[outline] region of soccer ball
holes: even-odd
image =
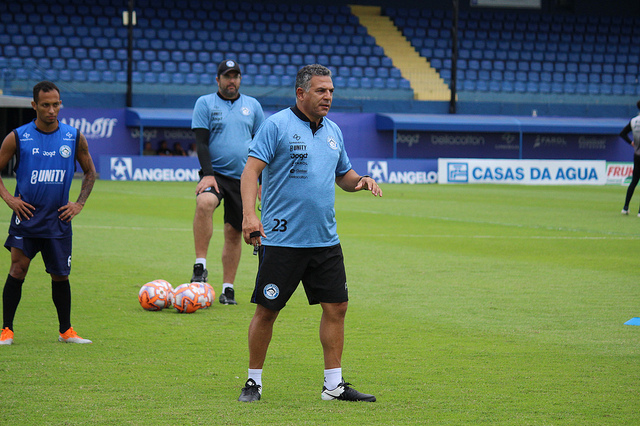
[[[167,291],[169,296],[169,299],[167,305],[165,306],[166,308],[171,307],[174,301],[174,290],[171,284],[164,280],[158,279],[153,281],[151,282],[153,282],[164,287]]]
[[[200,295],[204,295],[204,304],[203,308],[207,308],[210,307],[215,299],[215,292],[212,286],[208,283],[203,283],[195,282],[191,285],[197,288],[196,294]]]
[[[177,311],[181,313],[192,313],[202,308],[206,307],[206,297],[204,288],[199,286],[198,283],[184,283],[175,288],[174,293],[174,306]]]
[[[142,286],[139,292],[139,301],[143,309],[151,311],[158,311],[171,306],[173,298],[173,294],[171,286],[168,282],[160,280],[148,282]]]

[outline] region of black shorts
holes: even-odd
[[[331,247],[309,248],[290,248],[284,247],[262,246],[259,252],[259,268],[251,301],[272,310],[279,311],[284,307],[302,280],[309,304],[328,303],[340,303],[348,301],[348,291],[342,250],[340,244]]]
[[[9,235],[5,243],[5,247],[9,250],[16,248],[22,250],[25,255],[30,259],[34,258],[38,252],[40,252],[46,269],[46,273],[63,276],[69,276],[71,268],[72,236],[61,238],[36,238],[18,237]]]
[[[218,185],[219,191],[217,193],[213,187],[209,187],[203,192],[208,192],[214,194],[219,200],[221,204],[224,198],[224,223],[228,223],[235,229],[242,232],[242,202],[240,190],[240,180],[238,179],[228,177],[218,173],[214,172],[214,176]]]

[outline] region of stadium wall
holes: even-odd
[[[581,126],[578,119],[556,124],[550,119],[533,120],[529,117],[518,120],[504,120],[499,117],[475,117],[475,123],[465,123],[465,117],[457,117],[458,123],[447,122],[446,117],[431,116],[429,123],[417,115],[413,124],[393,131],[389,125],[382,125],[381,115],[374,113],[349,113],[333,112],[328,116],[341,127],[350,157],[366,159],[435,159],[441,157],[529,159],[577,159],[586,160],[629,161],[632,152],[630,146],[619,138],[618,134],[627,121],[623,119],[602,121],[602,124]],[[195,140],[190,128],[190,117],[182,109],[180,119],[173,120],[170,127],[149,127],[143,123],[127,123],[127,109],[100,109],[64,108],[60,114],[60,120],[81,130],[89,142],[90,151],[96,162],[103,156],[141,155],[143,142],[150,141],[155,148],[160,140],[166,140],[171,147],[177,141],[186,149]],[[172,114],[165,109],[162,114]],[[472,121],[470,116],[466,121]]]

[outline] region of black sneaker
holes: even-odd
[[[246,402],[251,402],[260,400],[261,396],[261,386],[257,385],[253,379],[248,379],[241,391],[241,394],[237,401]]]
[[[235,299],[235,293],[233,288],[228,287],[224,292],[220,295],[219,300],[220,303],[226,305],[237,305],[237,303]]]
[[[203,264],[198,263],[194,265],[192,279],[191,277],[191,282],[200,282],[204,283],[207,282],[208,274],[208,270],[204,268]]]
[[[333,399],[348,401],[357,401],[374,402],[376,401],[376,397],[372,395],[359,392],[352,388],[348,386],[352,385],[343,381],[333,390],[329,390],[323,386],[323,390],[320,397],[324,400],[335,400]]]

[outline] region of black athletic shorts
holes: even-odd
[[[214,176],[218,185],[219,191],[217,193],[213,187],[209,187],[203,192],[209,192],[213,194],[219,199],[221,204],[224,198],[224,223],[228,223],[235,229],[242,232],[242,202],[240,190],[240,180],[238,179],[227,177],[214,171]]]
[[[261,246],[259,253],[259,268],[251,301],[272,310],[282,310],[302,280],[309,304],[328,303],[340,303],[348,301],[348,291],[342,251],[340,244],[331,247],[309,248],[296,248],[265,246]]]
[[[33,259],[39,251],[40,252],[46,269],[46,273],[63,276],[69,276],[71,268],[72,238],[71,236],[60,238],[36,238],[18,237],[9,235],[5,243],[5,247],[10,251],[12,247],[19,249],[30,259]]]

